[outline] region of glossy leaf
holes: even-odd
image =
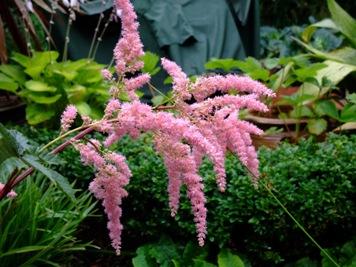
[[[229,250],[223,249],[218,255],[218,266],[221,267],[243,267],[245,266],[243,262],[239,256],[232,254]]]
[[[16,92],[18,88],[18,84],[13,80],[7,76],[1,73],[0,74],[0,89],[4,90],[9,92],[16,93]]]
[[[0,72],[4,73],[15,81],[21,83],[19,84],[23,84],[26,80],[26,77],[21,67],[14,65],[7,64],[3,65],[0,65]]]
[[[50,86],[46,83],[41,81],[31,80],[25,83],[26,88],[31,91],[36,92],[54,92],[58,89],[54,88],[56,87]]]
[[[62,95],[61,94],[57,94],[53,96],[45,96],[41,94],[31,93],[27,95],[28,98],[34,102],[40,104],[52,104],[56,102],[60,99]]]

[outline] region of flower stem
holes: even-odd
[[[284,211],[293,221],[304,234],[317,246],[320,250],[335,266],[340,267],[340,266],[331,256],[326,250],[321,247],[321,246],[308,232],[301,224],[290,212],[285,205],[282,204],[282,203],[267,185],[263,181],[263,185],[268,192],[275,200],[281,207]]]

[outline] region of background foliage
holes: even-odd
[[[326,1],[324,0],[309,1],[305,0],[260,0],[261,25],[266,25],[278,27],[283,27],[293,25],[299,25],[303,24],[308,23],[308,16],[315,16],[318,20],[329,16]],[[344,0],[342,1],[338,1],[341,6],[350,14],[356,14],[356,5],[354,0]]]
[[[315,143],[313,139],[303,140],[297,145],[285,143],[275,150],[263,148],[259,151],[263,183],[274,189],[279,198],[294,215],[324,247],[333,247],[343,244],[356,234],[352,222],[356,214],[352,201],[355,196],[355,183],[356,137],[330,134],[324,143]],[[221,247],[228,246],[248,256],[258,262],[280,263],[285,261],[296,260],[306,255],[319,257],[319,251],[306,238],[261,185],[257,191],[252,187],[249,178],[236,158],[229,156],[226,162],[228,181],[227,191],[223,194],[217,190],[211,165],[207,162],[202,166],[201,173],[205,180],[208,212],[208,238],[211,243]],[[123,241],[126,247],[135,247],[139,244],[157,239],[164,233],[176,240],[195,240],[195,230],[189,204],[183,191],[181,207],[175,219],[169,216],[166,173],[161,160],[152,149],[150,136],[146,135],[134,141],[125,139],[117,145],[117,150],[126,155],[134,177],[127,187],[129,195],[123,204],[123,223],[125,227],[123,234]],[[90,168],[82,167],[77,154],[74,150],[66,149],[60,157],[67,162],[66,167],[58,171],[69,178],[76,180],[85,188],[92,175]],[[29,128],[23,129],[31,136],[42,142],[53,137],[56,133],[52,131]]]

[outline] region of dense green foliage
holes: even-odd
[[[261,21],[262,25],[268,25],[278,27],[282,27],[292,25],[298,25],[303,24],[308,22],[308,16],[314,16],[318,19],[321,19],[329,15],[327,5],[325,0],[318,0],[314,1],[300,0],[260,0],[260,5]],[[339,1],[342,7],[346,10],[351,14],[356,14],[356,6],[354,0],[342,0],[344,1]]]
[[[100,71],[104,66],[97,63],[89,59],[83,59],[75,61],[58,61],[59,53],[55,51],[48,51],[44,52],[34,52],[31,57],[16,53],[13,54],[12,59],[16,64],[8,64],[0,66],[0,89],[4,90],[17,95],[27,104],[26,109],[26,119],[29,124],[34,125],[46,122],[48,126],[57,125],[60,117],[65,107],[69,104],[75,105],[81,115],[91,116],[93,118],[99,118],[102,114],[103,106],[109,98],[108,85],[104,81]],[[49,120],[52,124],[48,124]]]
[[[352,221],[356,214],[352,201],[355,196],[356,150],[356,135],[348,136],[330,134],[325,142],[317,143],[311,139],[303,140],[297,145],[285,143],[275,150],[263,148],[258,151],[261,163],[262,180],[259,189],[254,189],[245,171],[235,157],[229,156],[226,161],[228,180],[227,192],[221,193],[217,190],[211,165],[207,162],[203,165],[201,172],[206,184],[205,190],[208,202],[208,239],[215,245],[232,247],[249,256],[253,255],[253,259],[276,262],[293,259],[298,259],[307,255],[319,255],[318,250],[309,241],[272,198],[264,188],[264,185],[273,188],[278,197],[315,238],[325,247],[334,247],[347,241],[354,232],[352,228]],[[124,201],[123,223],[125,227],[123,235],[123,242],[140,244],[144,241],[153,240],[165,233],[177,240],[194,240],[195,232],[191,207],[183,191],[181,207],[175,219],[169,216],[166,173],[162,162],[153,149],[150,136],[146,135],[134,141],[125,138],[117,146],[117,150],[126,155],[133,175],[131,182],[127,187],[129,195]],[[92,175],[90,168],[82,167],[77,153],[68,148],[61,156],[67,163],[65,168],[58,171],[86,187]],[[56,132],[42,131],[27,128],[26,133],[34,138],[40,138],[40,143],[53,138]]]
[[[36,177],[29,178],[16,189],[18,196],[14,199],[5,199],[0,202],[0,230],[1,234],[0,241],[0,258],[1,266],[60,266],[55,264],[67,262],[70,260],[68,256],[77,251],[85,250],[91,244],[80,241],[76,238],[80,224],[88,215],[93,214],[94,205],[91,197],[88,192],[80,192],[74,202],[64,194],[53,184],[49,184],[48,181],[38,174]]]

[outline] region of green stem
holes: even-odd
[[[335,266],[340,267],[340,266],[330,255],[326,250],[322,248],[319,244],[307,231],[299,222],[289,211],[286,207],[286,206],[281,203],[281,202],[268,186],[264,183],[262,183],[268,192],[275,200],[281,207],[284,211],[293,221],[308,238],[317,246],[320,250]]]

